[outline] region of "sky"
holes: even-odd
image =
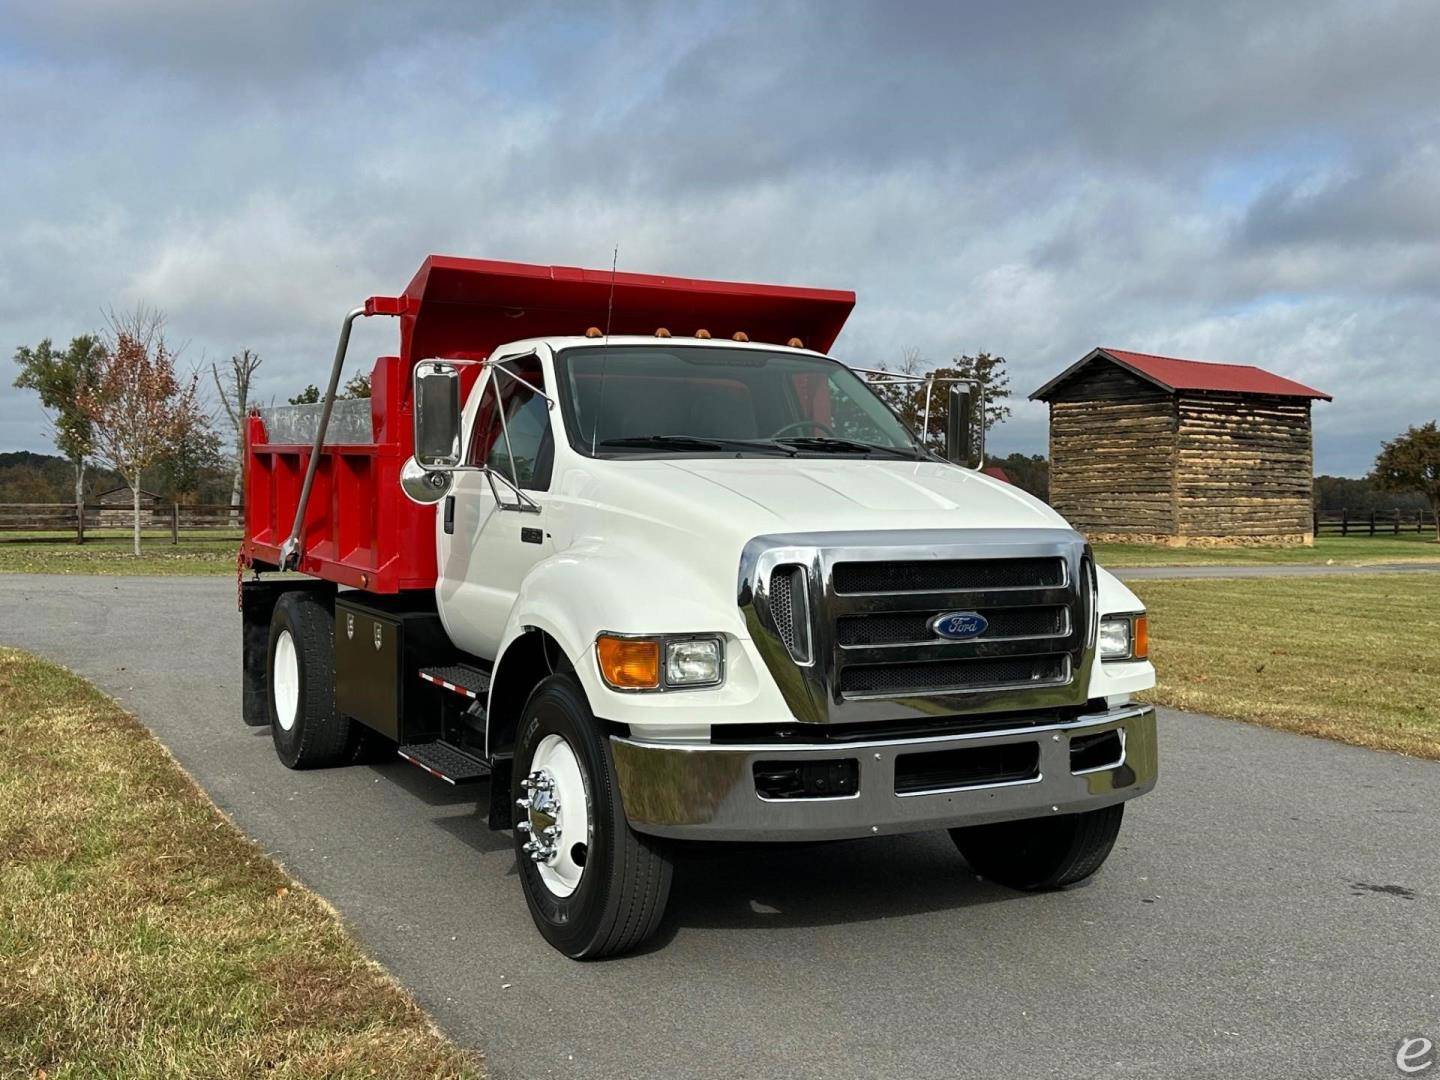
[[[617,245],[621,270],[855,289],[858,307],[832,354],[861,367],[913,350],[934,364],[982,349],[1008,357],[1015,414],[991,436],[991,451],[1045,452],[1046,410],[1024,397],[1096,345],[1265,367],[1335,395],[1315,407],[1316,472],[1362,476],[1382,439],[1440,414],[1440,3],[1414,2],[1091,3],[682,3],[277,2],[213,5],[180,0],[0,0],[0,449],[50,450],[49,429],[33,395],[12,388],[14,347],[98,328],[107,308],[161,307],[186,365],[206,365],[247,347],[263,356],[255,396],[278,401],[325,377],[342,314],[368,295],[398,293],[428,252],[606,268]],[[351,345],[356,369],[396,349],[394,320],[362,322]]]

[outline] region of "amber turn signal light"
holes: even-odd
[[[1148,659],[1148,616],[1141,614],[1134,619],[1132,646],[1132,658],[1138,660]]]
[[[597,655],[602,676],[612,688],[625,690],[656,689],[660,684],[660,642],[655,639],[638,639],[602,635],[596,640]]]

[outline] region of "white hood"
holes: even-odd
[[[756,535],[787,532],[988,528],[1020,529],[1069,527],[1053,510],[1016,487],[975,472],[942,463],[867,459],[778,459],[749,457],[733,459],[610,460],[595,462],[573,492],[595,513],[637,518],[661,529],[675,529],[712,541],[721,538],[740,545]]]

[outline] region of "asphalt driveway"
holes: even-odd
[[[484,1049],[496,1077],[1108,1077],[1397,1076],[1393,1053],[1402,1036],[1420,1032],[1440,1044],[1440,859],[1440,766],[1190,714],[1162,714],[1162,774],[1157,792],[1131,804],[1115,855],[1092,883],[1064,894],[1021,896],[975,880],[942,833],[811,847],[716,852],[683,860],[667,926],[656,948],[618,961],[578,965],[549,950],[528,922],[507,837],[486,831],[473,792],[459,794],[403,762],[308,773],[287,772],[275,759],[267,733],[239,722],[239,626],[233,581],[223,579],[0,576],[0,640],[57,659],[110,692],[148,724],[224,810],[297,876],[333,902],[354,930],[458,1042]]]

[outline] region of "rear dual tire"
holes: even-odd
[[[334,700],[335,678],[333,610],[324,599],[308,591],[283,592],[275,606],[270,629],[267,665],[267,698],[272,737],[277,755],[288,768],[305,769],[343,764],[355,759],[361,728],[336,713]]]

